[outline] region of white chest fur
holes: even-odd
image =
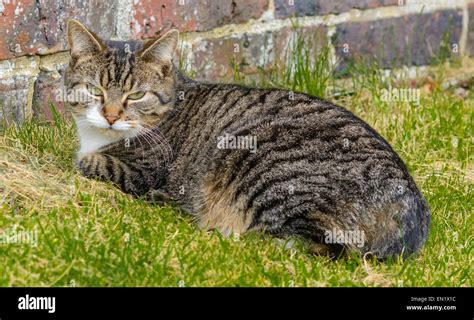
[[[103,130],[99,130],[95,128],[91,127],[87,128],[83,128],[79,127],[78,132],[80,140],[80,146],[79,153],[88,153],[96,151],[102,147],[107,145],[118,141],[122,139],[122,137],[112,137],[105,135]]]

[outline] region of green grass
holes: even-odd
[[[473,261],[472,256],[473,222],[472,211],[473,204],[472,187],[473,178],[472,151],[474,95],[462,99],[452,92],[438,89],[422,94],[419,104],[381,100],[380,93],[383,88],[407,86],[409,82],[403,79],[385,78],[373,67],[355,65],[348,86],[339,86],[330,78],[332,68],[323,62],[316,66],[309,63],[303,68],[276,68],[260,80],[260,86],[279,86],[298,91],[316,92],[351,110],[374,127],[390,142],[406,163],[430,205],[432,220],[429,238],[420,253],[404,261],[378,262],[355,256],[334,261],[309,255],[304,248],[287,249],[266,236],[251,233],[235,238],[224,238],[219,233],[200,230],[177,207],[153,205],[120,192],[111,185],[86,179],[80,176],[73,167],[74,149],[77,143],[74,124],[55,113],[54,122],[49,124],[34,120],[26,121],[22,127],[4,124],[0,138],[0,185],[1,197],[0,232],[37,232],[37,246],[26,243],[0,243],[0,286],[472,286]],[[444,79],[435,72],[433,78],[439,84]],[[307,63],[300,59],[299,66]]]

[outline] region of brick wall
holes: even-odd
[[[55,98],[55,91],[61,84],[61,73],[68,60],[65,36],[65,22],[70,18],[76,18],[105,39],[150,38],[161,31],[177,27],[182,33],[182,50],[186,67],[195,71],[197,78],[221,80],[230,80],[233,66],[230,61],[235,61],[243,73],[254,73],[259,66],[265,68],[282,59],[295,32],[292,27],[296,22],[303,37],[316,48],[326,45],[330,45],[332,56],[340,61],[338,69],[342,70],[351,60],[358,56],[377,59],[383,68],[401,67],[399,65],[418,66],[429,64],[442,45],[449,47],[451,55],[474,55],[474,0],[161,0],[119,0],[111,1],[89,0],[0,0],[0,101],[2,107],[0,119],[11,113],[17,120],[44,111],[49,101],[62,105]]]

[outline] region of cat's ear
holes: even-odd
[[[76,58],[88,54],[98,54],[106,48],[101,39],[94,33],[86,29],[79,21],[73,19],[69,19],[67,23],[67,38],[72,58]]]
[[[175,50],[177,46],[179,35],[179,31],[173,28],[161,37],[157,39],[152,40],[146,43],[144,47],[138,54],[139,58],[144,61],[153,63],[157,64],[160,68],[160,72],[165,76],[169,74],[172,68],[172,61]]]

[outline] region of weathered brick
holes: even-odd
[[[268,70],[277,62],[285,63],[287,58],[287,54],[291,54],[291,49],[296,41],[296,35],[299,34],[304,40],[312,56],[316,56],[317,52],[328,42],[326,35],[327,31],[326,27],[320,26],[313,26],[309,27],[300,27],[296,29],[291,27],[287,27],[277,30],[264,32],[256,34],[245,34],[240,37],[236,35],[223,38],[202,40],[198,43],[193,45],[193,62],[192,69],[196,71],[198,78],[218,80],[229,80],[235,70],[248,75],[255,73],[259,70]]]
[[[274,57],[273,34],[270,32],[255,34],[245,34],[242,36],[232,36],[223,38],[203,40],[192,46],[193,54],[192,69],[196,71],[198,78],[205,79],[229,79],[235,69],[243,73],[252,73],[256,72],[258,67],[265,69],[273,63]]]
[[[51,114],[50,105],[53,104],[58,111],[63,112],[64,110],[65,94],[67,94],[64,84],[63,73],[68,63],[69,56],[66,52],[42,57],[39,66],[40,70],[34,86],[33,101],[33,110],[36,117],[51,119]]]
[[[275,14],[277,18],[285,18],[293,16],[318,16],[330,14],[339,14],[354,9],[366,9],[384,6],[398,5],[398,0],[275,0]]]
[[[30,81],[34,81],[34,79],[26,76],[16,76],[6,80],[0,80],[0,121],[6,120],[9,121],[13,120],[20,123],[27,115],[31,113],[30,107],[28,105],[28,99],[32,83]]]
[[[33,93],[33,86],[39,72],[38,63],[39,58],[32,58],[22,57],[16,59],[0,62],[0,119],[14,120],[20,122],[26,117],[30,116],[32,112],[31,98]]]
[[[228,24],[233,23],[242,23],[252,19],[258,19],[268,7],[268,0],[165,0],[161,1],[147,0],[134,1],[133,6],[132,36],[136,38],[143,38],[152,37],[161,30],[165,30],[171,28],[177,28],[181,31],[204,31]]]
[[[79,0],[3,0],[0,9],[2,18],[0,22],[0,60],[16,57],[28,54],[45,54],[66,49],[65,27],[66,19],[75,18],[85,23],[89,28],[98,32],[105,37],[114,36],[116,20],[116,2],[97,1]]]
[[[341,60],[338,70],[344,70],[349,62],[358,57],[363,57],[367,59],[376,59],[382,68],[399,67],[403,65],[428,65],[443,51],[448,54],[452,54],[452,46],[459,46],[460,37],[462,28],[462,11],[447,10],[422,15],[411,15],[395,18],[365,22],[349,23],[339,25],[332,40],[335,47],[337,56]]]
[[[51,108],[50,108],[52,104],[59,111],[64,111],[64,103],[63,99],[56,97],[62,97],[62,95],[57,91],[63,89],[63,78],[58,76],[54,73],[47,72],[41,71],[36,81],[34,86],[33,103],[33,108],[34,116],[38,118],[45,119],[52,119]]]
[[[469,3],[468,6],[469,21],[468,34],[467,45],[466,50],[468,55],[472,57],[474,56],[474,3]]]
[[[319,53],[321,48],[328,44],[327,33],[327,28],[324,26],[306,26],[297,28],[289,27],[285,27],[279,30],[274,33],[275,45],[275,55],[279,62],[280,61],[285,62],[288,57],[298,38],[303,41],[311,56],[315,57]]]

